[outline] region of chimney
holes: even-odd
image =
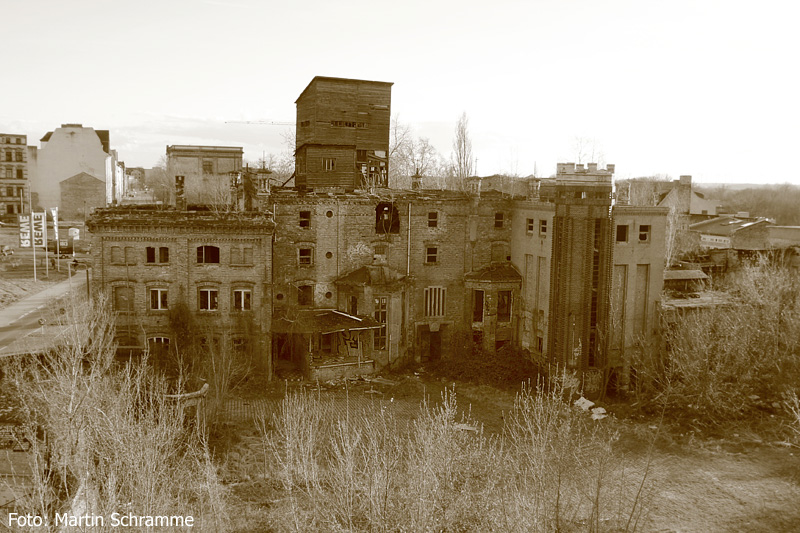
[[[613,174],[615,171],[615,164],[607,164],[606,167],[607,172]]]
[[[176,175],[175,180],[176,207],[179,211],[185,211],[187,206],[186,205],[186,201],[184,189],[184,175]]]

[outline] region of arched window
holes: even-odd
[[[197,247],[197,264],[218,264],[220,261],[220,257],[219,248],[215,246],[205,245]]]

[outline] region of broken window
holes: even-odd
[[[313,304],[313,285],[304,285],[299,287],[298,288],[298,305],[303,306],[309,306]]]
[[[380,202],[376,208],[376,226],[375,228],[376,234],[399,234],[400,230],[400,220],[399,213],[395,205],[390,202]]]
[[[497,316],[497,322],[509,322],[511,317],[512,292],[508,290],[503,291],[498,291]]]
[[[149,308],[152,310],[164,310],[168,309],[168,293],[167,289],[163,288],[154,288],[149,290]]]
[[[251,309],[251,295],[252,293],[250,289],[235,289],[233,292],[234,310],[239,311],[246,311]]]
[[[313,263],[313,248],[300,248],[298,252],[298,261],[299,265],[304,266],[311,266]]]
[[[651,226],[649,225],[639,225],[639,242],[649,242],[650,238]]]
[[[473,290],[473,315],[472,322],[483,322],[484,312],[484,290]]]

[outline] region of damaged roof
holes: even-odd
[[[510,263],[496,263],[477,271],[469,273],[465,275],[465,280],[470,281],[508,282],[521,282],[522,278],[520,274],[514,266]]]
[[[344,285],[367,286],[384,286],[393,284],[404,280],[405,276],[399,272],[385,265],[366,265],[355,270],[337,279],[335,283]]]
[[[296,315],[291,318],[284,315],[273,319],[272,330],[279,333],[314,333],[327,334],[342,331],[350,331],[374,329],[380,328],[381,324],[369,317],[359,317],[331,309],[306,309],[297,311]]]

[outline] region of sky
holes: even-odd
[[[246,161],[285,150],[284,137],[294,126],[229,123],[233,121],[295,122],[295,100],[315,75],[392,81],[392,115],[449,158],[457,119],[466,112],[479,176],[498,173],[549,176],[559,162],[595,160],[616,165],[616,178],[692,175],[695,182],[762,183],[800,183],[800,165],[795,159],[800,143],[799,4],[787,1],[515,0],[292,1],[236,0],[1,0],[3,55],[0,77],[0,132],[26,134],[31,145],[64,122],[110,130],[111,144],[127,166],[153,167],[171,144],[243,146]]]

